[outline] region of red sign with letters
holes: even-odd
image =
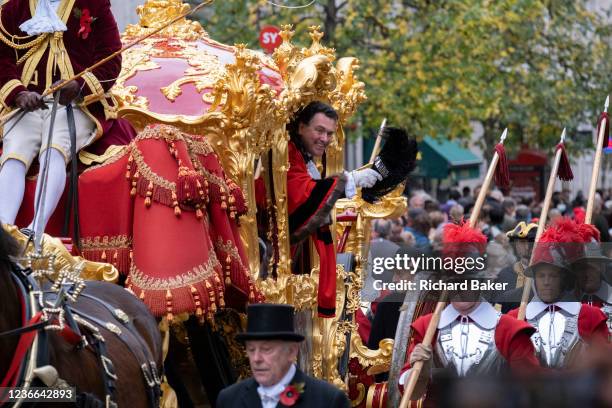
[[[259,42],[261,47],[268,53],[272,53],[277,47],[281,45],[282,41],[280,34],[280,28],[273,26],[264,26],[260,32],[259,37]]]

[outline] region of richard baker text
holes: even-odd
[[[374,281],[373,285],[375,290],[402,291],[411,291],[415,290],[428,291],[439,291],[443,290],[452,291],[504,291],[508,290],[508,283],[484,281],[476,279],[471,279],[458,282],[453,282],[441,280],[420,280],[418,282],[404,279],[396,282],[387,282],[379,279]]]

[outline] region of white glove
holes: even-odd
[[[352,171],[351,174],[354,180],[356,187],[367,188],[371,187],[378,181],[382,180],[382,175],[376,171],[367,167],[366,169]]]

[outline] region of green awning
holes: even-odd
[[[419,165],[424,176],[439,179],[445,179],[449,177],[455,180],[462,180],[476,178],[480,178],[480,165],[483,161],[469,150],[461,146],[458,142],[441,138],[437,140],[427,135],[419,145],[419,148],[422,156]]]

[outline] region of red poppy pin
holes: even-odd
[[[289,407],[295,405],[300,396],[304,391],[305,383],[294,383],[296,384],[291,384],[286,387],[280,395],[280,400],[281,404]]]
[[[82,10],[75,8],[73,12],[74,16],[79,19],[80,28],[77,35],[82,39],[86,39],[91,31],[91,24],[98,18],[90,16],[90,11],[86,8]]]

